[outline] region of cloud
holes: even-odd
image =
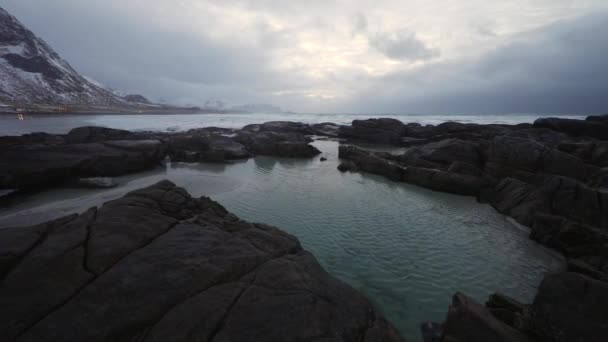
[[[472,60],[466,59],[428,64],[420,68],[391,73],[368,81],[368,88],[361,91],[356,97],[370,101],[356,101],[356,106],[365,110],[426,113],[542,113],[555,114],[596,113],[608,112],[608,50],[608,42],[596,33],[608,31],[608,11],[601,11],[595,14],[582,16],[572,20],[565,20],[515,37],[509,42]],[[380,86],[384,89],[380,96],[370,96],[375,88]]]
[[[176,103],[202,104],[212,97],[230,103],[272,103],[293,111],[352,112],[485,112],[500,113],[518,111],[550,113],[605,110],[606,70],[606,42],[599,33],[608,30],[605,0],[572,1],[568,0],[515,0],[504,2],[445,0],[441,2],[410,0],[320,0],[298,1],[264,0],[0,0],[0,4],[45,40],[78,71],[114,88]]]
[[[391,33],[377,33],[369,37],[369,44],[389,58],[396,60],[405,60],[409,61],[426,60],[439,56],[441,52],[437,49],[433,49],[426,46],[424,42],[417,38],[415,32],[412,32],[405,30]]]

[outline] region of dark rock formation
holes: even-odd
[[[239,131],[231,129],[212,127],[196,129],[185,132],[132,132],[124,130],[91,126],[75,128],[65,135],[56,135],[44,133],[34,133],[16,137],[0,137],[0,190],[15,189],[25,189],[32,190],[44,186],[55,186],[65,181],[75,181],[79,178],[116,176],[152,168],[167,156],[178,162],[225,162],[233,160],[250,158],[255,155],[264,155],[284,157],[309,158],[319,154],[318,150],[310,144],[312,140],[304,134],[313,134],[314,130],[305,124],[292,122],[271,122],[259,125],[251,125]]]
[[[608,333],[608,318],[606,306],[608,302],[608,282],[590,278],[580,273],[564,272],[545,276],[532,305],[525,305],[507,296],[500,294],[493,294],[488,301],[485,308],[475,303],[469,298],[459,293],[454,296],[453,304],[450,308],[445,322],[442,327],[441,342],[510,341],[564,342],[568,341],[595,342],[604,341]]]
[[[273,122],[269,129],[265,124],[255,128],[245,128],[237,134],[236,140],[245,146],[250,151],[255,154],[285,157],[303,157],[308,158],[322,153],[313,146],[308,144],[313,141],[301,133],[291,130],[297,128],[285,127]]]
[[[114,176],[147,169],[158,164],[165,154],[165,146],[158,140],[125,141],[120,140],[97,143],[61,145],[51,146],[15,146],[11,148],[0,150],[0,188],[16,188],[23,189],[56,184],[77,177],[85,177]]]
[[[608,140],[608,124],[603,117],[592,117],[588,120],[565,119],[557,118],[545,118],[539,119],[534,122],[534,127],[547,128],[556,131],[563,132],[569,135],[578,137],[583,136],[590,137],[602,140]]]
[[[112,140],[128,140],[135,139],[137,136],[129,131],[102,127],[90,126],[73,128],[65,137],[66,142],[72,144],[83,143],[100,142]]]
[[[401,121],[394,119],[383,118],[381,119],[355,120],[352,122],[352,126],[341,126],[339,136],[341,137],[377,143],[390,144],[388,143],[398,144],[401,139],[404,135],[406,131],[406,126]]]
[[[465,174],[446,171],[439,169],[435,169],[413,166],[405,166],[396,161],[387,159],[392,157],[382,153],[377,153],[365,151],[352,146],[340,146],[339,153],[339,157],[355,165],[353,168],[350,164],[343,163],[343,169],[348,170],[358,169],[371,173],[383,175],[393,180],[406,182],[426,187],[435,190],[466,195],[476,195],[488,184],[486,180],[480,177]]]
[[[515,329],[497,319],[489,310],[460,293],[454,295],[452,304],[449,309],[447,317],[443,327],[443,333],[440,341],[445,342],[487,342],[491,341],[498,342],[533,342],[531,338],[522,332]]]
[[[311,254],[303,250],[296,238],[270,226],[242,221],[208,198],[195,199],[167,180],[151,187],[132,192],[99,208],[32,227],[0,230],[0,331],[5,341],[134,341],[402,341],[397,332],[361,294],[326,273]]]
[[[580,274],[567,272],[548,276],[542,281],[532,307],[532,321],[534,333],[539,337],[539,341],[553,341],[557,342],[576,341],[584,342],[593,341],[605,341],[608,334],[608,310],[605,306],[608,302],[608,283],[589,278]]]
[[[224,162],[228,160],[246,159],[253,155],[241,144],[226,136],[215,134],[193,134],[187,133],[185,134],[176,134],[167,138],[168,150],[168,154],[172,161],[195,162]]]

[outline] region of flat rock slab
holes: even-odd
[[[326,273],[311,254],[302,249],[296,238],[273,227],[242,221],[208,198],[194,199],[184,190],[166,180],[153,186],[132,192],[97,209],[27,228],[7,228],[0,231],[0,333],[6,341],[247,341],[403,341],[395,329],[369,301],[355,290]]]

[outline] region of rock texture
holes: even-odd
[[[522,332],[511,327],[497,319],[489,310],[461,293],[458,293],[454,295],[452,304],[449,309],[447,319],[443,326],[443,331],[440,341],[445,342],[487,342],[491,341],[496,342],[533,342],[531,338]]]
[[[403,341],[397,332],[363,296],[326,273],[311,254],[303,250],[296,238],[269,226],[242,221],[208,198],[195,199],[167,180],[150,187],[135,191],[100,208],[32,227],[0,230],[0,332],[6,341],[270,341]]]
[[[166,149],[163,143],[157,140],[148,140],[132,141],[119,140],[96,143],[56,145],[57,146],[37,145],[20,145],[0,150],[0,189],[7,188],[29,189],[52,185],[56,185],[73,178],[86,177],[114,176],[146,169],[156,165],[164,158]]]
[[[264,155],[297,158],[310,158],[321,153],[309,143],[313,141],[307,134],[314,134],[314,130],[305,124],[290,122],[270,122],[265,124],[248,126],[241,130],[226,129],[210,127],[181,132],[166,133],[152,132],[132,132],[124,130],[89,126],[72,129],[67,135],[57,135],[42,133],[36,133],[15,137],[0,137],[0,190],[17,189],[35,190],[41,187],[56,186],[68,181],[74,184],[77,179],[95,177],[110,177],[152,168],[156,166],[167,157],[176,162],[227,162],[233,160],[250,158],[255,155]]]

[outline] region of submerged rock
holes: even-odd
[[[73,341],[136,340],[141,341],[314,341],[403,341],[392,325],[358,292],[326,273],[311,254],[303,250],[296,238],[273,227],[242,221],[208,198],[193,198],[184,190],[166,180],[153,186],[132,192],[97,209],[27,228],[0,229],[0,332],[5,340],[34,341],[46,340]]]

